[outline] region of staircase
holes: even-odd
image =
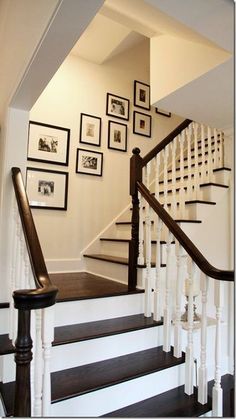
[[[182,291],[183,282],[180,290],[179,272],[186,274],[188,269],[186,250],[169,229],[168,220],[165,228],[159,214],[153,212],[157,200],[190,238],[197,237],[199,228],[204,227],[212,212],[223,199],[229,187],[230,169],[223,166],[222,134],[205,132],[201,126],[189,128],[189,122],[169,143],[152,152],[155,163],[144,167],[145,187],[137,179],[139,189],[138,202],[133,191],[133,208],[127,207],[108,229],[99,236],[84,254],[87,272],[43,275],[48,281],[38,281],[48,294],[58,288],[54,321],[52,317],[52,302],[41,303],[37,311],[32,311],[31,334],[34,340],[31,379],[32,410],[27,416],[124,417],[191,417],[204,416],[216,408],[223,388],[222,413],[224,417],[234,416],[233,379],[218,351],[216,355],[216,369],[212,369],[212,364],[204,354],[208,348],[210,360],[215,350],[214,342],[219,343],[222,306],[221,288],[217,288],[219,296],[213,303],[210,293],[208,302],[210,315],[216,306],[217,320],[204,317],[207,294],[207,280],[202,279],[199,289],[204,297],[196,300],[202,317],[197,326],[193,321],[193,281],[188,277],[189,302],[188,321],[181,323],[180,315],[184,310]],[[0,339],[1,375],[0,391],[2,400],[2,416],[24,416],[14,409],[15,373],[14,352],[18,353],[17,368],[21,368],[20,355],[27,353],[25,364],[30,364],[30,344],[24,345],[18,336],[15,349],[8,336],[10,322],[10,337],[15,340],[17,327],[14,313],[7,303],[1,305]],[[30,288],[32,277],[22,243],[22,234],[16,226],[17,235],[21,243],[15,255],[24,260],[17,271],[25,275],[25,283],[14,284],[13,289]],[[19,301],[19,296],[15,294],[15,305],[23,311],[25,307],[26,296]],[[204,381],[202,372],[208,363],[208,388],[202,391]],[[177,254],[178,278],[169,267]],[[136,168],[140,163],[137,150],[132,158]],[[209,283],[211,293],[216,282],[224,282],[211,279]],[[227,279],[232,276],[229,272],[216,270],[215,276],[222,271]],[[205,330],[208,329],[208,346],[204,345]],[[137,258],[135,266],[131,266],[133,254]],[[137,224],[137,204],[141,208]],[[213,162],[209,163],[208,155],[213,156]],[[199,403],[199,390],[203,398]],[[228,328],[223,324],[223,334]],[[193,356],[193,347],[198,349]]]

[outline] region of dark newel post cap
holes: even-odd
[[[136,147],[136,149],[135,147],[132,151],[133,154],[138,155],[140,154],[140,149]]]

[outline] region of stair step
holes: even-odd
[[[204,187],[212,186],[224,188],[229,188],[229,186],[227,185],[217,183],[211,182],[207,182],[209,183],[204,183],[199,185],[201,188]]]
[[[119,225],[129,225],[132,223],[129,221],[120,221],[122,222],[117,222],[114,224]],[[151,221],[151,224],[154,224],[154,221]],[[145,224],[145,221],[142,223]]]
[[[229,171],[231,171],[231,168],[225,167],[221,167],[223,168],[219,168],[213,169],[213,172],[216,172],[224,170]]]
[[[189,396],[184,393],[184,386],[180,386],[173,389],[153,397],[146,399],[142,401],[118,410],[108,413],[102,417],[149,417],[147,418],[156,417],[197,417],[211,410],[211,403],[210,398],[205,406],[197,402],[197,391],[194,387],[194,394]]]
[[[113,263],[115,263],[128,266],[128,258],[113,256],[113,255],[95,254],[84,254],[83,256],[88,258],[105,261]],[[144,265],[136,265],[140,268],[145,268],[146,266],[146,264],[142,264]],[[154,262],[152,262],[151,265],[151,267],[155,267],[156,266]],[[161,264],[161,267],[166,267],[166,264]]]
[[[129,243],[131,239],[117,238],[106,238],[102,237],[101,239],[100,237],[100,241],[119,242],[126,243]],[[163,240],[161,240],[160,243],[162,245],[166,244],[167,242]],[[151,240],[152,245],[153,244],[155,244],[158,242],[155,240]],[[171,242],[174,243],[174,242],[175,241]]]
[[[185,201],[185,205],[192,204],[203,204],[212,205],[216,205],[216,202],[214,202],[203,200],[188,200],[190,201]]]
[[[213,172],[221,171],[222,170],[231,171],[231,169],[226,167],[222,167],[222,168],[213,169]],[[192,165],[191,163],[191,167],[195,167],[196,166],[194,162]],[[180,167],[178,167],[174,170],[179,171],[180,171]],[[202,162],[199,162],[197,166],[201,166],[202,164]],[[171,173],[172,171],[172,169],[170,169],[169,168],[168,173]],[[188,166],[184,166],[184,169],[188,169]],[[207,163],[207,160],[204,162]]]
[[[159,326],[164,323],[161,321],[154,321],[152,316],[148,318],[141,314],[136,314],[138,315],[127,316],[105,320],[86,323],[64,326],[55,328],[55,337],[53,345],[55,346],[69,343],[82,341],[90,339],[94,339],[138,330]]]

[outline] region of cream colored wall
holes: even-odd
[[[28,162],[28,166],[41,167],[57,170],[69,170],[69,178],[68,211],[33,210],[34,216],[46,259],[51,261],[56,266],[62,259],[69,269],[78,269],[80,251],[129,203],[129,160],[134,146],[140,147],[142,157],[170,132],[182,120],[176,116],[168,118],[155,114],[154,108],[148,114],[152,114],[152,139],[132,134],[133,110],[133,83],[135,79],[145,82],[149,82],[149,43],[145,41],[133,49],[108,61],[102,65],[93,64],[73,56],[68,57],[49,84],[33,108],[30,114],[30,119],[69,128],[71,129],[70,159],[68,168],[60,166]],[[128,149],[125,153],[107,149],[108,129],[108,120],[113,119],[106,116],[106,92],[129,98],[131,102],[130,117],[128,124]],[[75,173],[76,151],[78,147],[104,152],[103,177],[97,177]],[[102,117],[102,139],[100,148],[79,143],[80,113],[82,112]],[[136,107],[137,111],[146,112]]]

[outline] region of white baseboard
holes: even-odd
[[[79,258],[74,258],[76,259],[48,259],[46,260],[46,264],[47,268],[50,273],[69,272],[79,272],[84,271],[84,265],[83,260]]]

